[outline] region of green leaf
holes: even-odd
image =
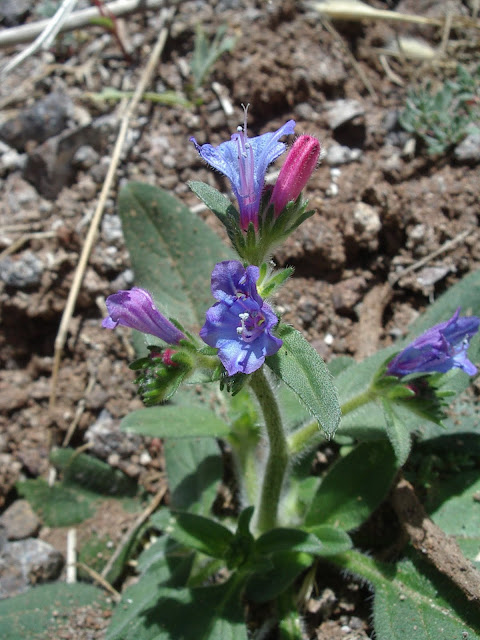
[[[214,264],[220,261],[232,258],[232,254],[215,234],[179,200],[166,191],[146,184],[130,182],[120,191],[118,203],[126,243],[129,250],[137,286],[144,287],[151,292],[162,310],[172,317],[178,318],[185,327],[195,330],[204,323],[206,310],[212,305],[210,286],[211,274]]]
[[[170,506],[175,509],[184,510],[189,510],[202,515],[207,515],[215,498],[218,484],[222,477],[222,461],[216,441],[211,438],[187,438],[183,439],[167,439],[164,444],[164,448],[168,480],[171,493]]]
[[[417,481],[427,485],[428,489],[426,494],[425,507],[431,518],[446,534],[454,536],[465,555],[472,561],[479,562],[478,553],[480,546],[480,503],[478,499],[480,492],[480,481],[476,468],[480,453],[480,437],[476,434],[461,433],[453,435],[449,434],[424,443],[418,447],[416,452],[429,463],[427,477],[420,476],[423,470],[418,471]]]
[[[121,429],[128,432],[141,434],[147,436],[166,438],[209,437],[223,437],[229,434],[230,428],[227,424],[208,409],[199,407],[179,407],[169,405],[145,408],[134,411],[126,416],[121,423]]]
[[[391,444],[395,453],[397,464],[399,467],[404,465],[407,459],[411,449],[411,440],[410,431],[407,424],[405,424],[397,414],[393,406],[388,400],[384,399],[382,403],[384,410],[386,431]]]
[[[118,606],[107,634],[106,640],[200,640],[247,640],[247,633],[240,601],[240,586],[232,580],[220,585],[190,589],[158,588],[153,580],[146,582],[141,580],[135,587],[127,589],[125,596],[125,603]]]
[[[0,636],[2,640],[41,639],[45,640],[58,637],[56,631],[57,627],[66,623],[75,608],[93,605],[96,610],[107,607],[103,592],[94,586],[80,583],[69,585],[61,583],[36,586],[24,594],[4,600],[0,602]]]
[[[125,589],[122,600],[114,611],[106,636],[106,640],[152,640],[157,637],[157,629],[150,629],[146,623],[146,619],[142,613],[155,606],[160,594],[162,587],[175,588],[182,588],[187,581],[191,571],[194,553],[180,553],[178,544],[166,535],[159,538],[147,549],[141,553],[138,559],[138,568],[141,573],[139,581]],[[167,510],[163,511],[168,515]]]
[[[315,535],[320,540],[322,547],[320,552],[318,555],[326,557],[336,555],[344,552],[352,548],[352,542],[349,535],[343,530],[327,525],[311,526],[308,530]]]
[[[224,558],[226,555],[234,536],[232,532],[222,525],[209,518],[186,512],[174,512],[171,515],[167,529],[169,535],[183,545],[195,549],[200,552],[215,558]]]
[[[314,554],[321,554],[322,548],[322,542],[313,534],[300,529],[284,528],[277,528],[269,531],[260,536],[256,541],[255,548],[258,554],[265,555],[289,551],[294,552],[302,552]]]
[[[480,640],[480,618],[477,607],[467,606],[463,599],[446,579],[429,567],[420,562],[404,561],[395,565],[385,565],[353,550],[335,558],[335,562],[343,568],[351,571],[365,578],[373,585],[375,592],[373,608],[374,627],[376,640],[424,640],[457,639]]]
[[[379,505],[387,495],[397,469],[394,453],[389,443],[385,441],[361,443],[343,458],[336,462],[324,478],[315,496],[306,517],[305,524],[309,529],[320,524],[333,526],[348,531],[359,527]]]
[[[20,495],[26,498],[46,526],[53,527],[60,527],[69,526],[83,521],[92,516],[94,512],[94,503],[98,496],[59,484],[50,487],[43,478],[36,478],[16,483],[16,488]]]
[[[262,570],[252,575],[248,580],[246,586],[246,593],[247,597],[255,602],[265,602],[275,598],[289,587],[301,572],[308,568],[312,563],[313,559],[310,554],[302,553],[279,553],[272,555],[269,559],[271,563],[271,568],[262,567]]]
[[[134,496],[137,491],[137,483],[118,469],[114,469],[108,464],[94,457],[69,448],[58,448],[51,451],[50,458],[55,467],[63,473],[63,484],[70,486],[75,485],[103,495],[115,495]]]
[[[332,381],[332,377],[323,361],[315,350],[300,333],[291,327],[283,325],[278,333],[283,341],[283,347],[273,356],[266,358],[266,363],[283,382],[295,392],[319,424],[328,438],[333,436],[337,428],[341,415],[336,390]]]

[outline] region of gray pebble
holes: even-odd
[[[44,270],[44,263],[32,252],[27,250],[16,259],[9,256],[0,261],[0,279],[7,285],[19,289],[27,288],[39,284]]]

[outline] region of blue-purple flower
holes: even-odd
[[[399,377],[414,373],[446,372],[453,368],[460,368],[470,375],[476,375],[477,369],[467,356],[470,339],[478,331],[480,324],[480,318],[475,316],[459,318],[460,309],[457,309],[452,318],[431,328],[411,343],[392,360],[387,367],[387,374]]]
[[[247,374],[253,373],[264,363],[265,357],[275,354],[281,348],[282,340],[273,335],[272,331],[278,322],[276,315],[268,304],[258,294],[256,283],[259,277],[259,269],[255,265],[244,268],[239,261],[225,261],[216,264],[212,274],[211,285],[212,295],[219,301],[207,311],[205,324],[200,331],[200,336],[209,346],[218,348],[218,355],[229,376],[240,372]]]
[[[168,344],[178,344],[180,340],[185,339],[185,335],[157,309],[149,292],[143,289],[135,287],[130,290],[121,290],[107,298],[106,304],[109,315],[102,322],[103,328],[113,329],[120,325],[132,328],[144,333],[150,334],[159,338]]]
[[[234,193],[239,203],[241,228],[246,231],[251,221],[258,230],[258,216],[262,192],[264,187],[265,175],[268,166],[286,150],[286,144],[278,141],[282,136],[294,133],[295,121],[291,120],[274,132],[270,132],[248,139],[246,119],[247,113],[245,109],[244,127],[238,127],[238,131],[231,136],[231,140],[223,143],[216,147],[209,144],[199,145],[194,137],[190,138],[202,158],[211,166],[219,171],[229,179]]]

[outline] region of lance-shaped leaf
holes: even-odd
[[[168,316],[176,318],[187,328],[195,329],[203,324],[206,311],[211,304],[210,280],[212,268],[215,263],[232,257],[232,253],[211,230],[180,201],[165,190],[146,184],[130,182],[119,193],[119,208],[125,239],[130,255],[137,285],[150,291],[161,308]]]
[[[299,529],[283,528],[276,528],[266,532],[255,542],[255,549],[259,554],[266,555],[273,553],[283,552],[287,551],[320,554],[322,550],[322,543],[315,535]]]
[[[276,354],[266,359],[266,363],[283,382],[294,391],[308,410],[318,422],[327,437],[330,438],[334,435],[340,420],[341,414],[336,391],[331,375],[321,357],[300,333],[291,327],[283,325],[277,334],[283,341],[283,345]]]
[[[126,416],[121,423],[121,429],[128,432],[141,434],[147,436],[166,438],[209,437],[223,437],[229,434],[230,430],[229,426],[208,409],[200,407],[161,406],[145,408],[134,411]]]
[[[478,640],[480,636],[480,618],[477,607],[469,605],[445,578],[422,562],[403,561],[395,565],[388,565],[351,550],[333,560],[342,567],[367,579],[374,588],[373,618],[376,640],[436,640],[451,638]]]
[[[207,555],[218,558],[224,558],[234,537],[233,533],[222,525],[209,518],[186,512],[175,512],[172,513],[166,530],[170,536],[183,545],[197,550]]]
[[[222,476],[222,462],[217,442],[212,438],[203,438],[165,439],[164,448],[168,481],[171,494],[170,507],[181,510],[188,510],[204,515],[208,514],[217,492],[217,486]]]
[[[323,480],[313,500],[306,517],[305,524],[309,528],[319,525],[328,525],[337,527],[346,531],[359,527],[378,506],[386,496],[397,470],[394,452],[387,441],[362,443],[333,466]]]

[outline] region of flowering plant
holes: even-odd
[[[139,557],[140,580],[124,592],[124,605],[117,608],[108,635],[109,640],[140,638],[260,639],[265,637],[299,639],[305,637],[304,605],[314,586],[316,572],[326,558],[336,566],[361,575],[375,590],[375,629],[379,638],[389,638],[384,620],[396,616],[399,629],[436,587],[435,579],[418,577],[422,569],[404,561],[404,582],[359,549],[366,546],[357,532],[386,498],[402,466],[415,455],[417,445],[439,435],[438,424],[452,428],[452,397],[467,387],[477,368],[479,316],[460,314],[459,306],[469,307],[471,285],[458,284],[430,309],[411,342],[395,355],[391,346],[360,363],[342,359],[327,366],[301,333],[283,322],[274,302],[292,269],[276,269],[270,258],[275,247],[312,213],[301,193],[319,161],[320,143],[310,135],[296,138],[272,190],[265,186],[265,169],[287,149],[282,138],[295,132],[292,119],[276,131],[248,138],[245,112],[244,126],[217,147],[192,141],[203,160],[228,178],[239,209],[212,187],[195,181],[190,186],[225,225],[233,248],[228,248],[199,220],[167,192],[133,182],[122,190],[119,206],[137,280],[146,287],[116,293],[107,298],[108,317],[102,323],[108,330],[123,325],[147,335],[137,342],[139,357],[133,364],[141,397],[149,407],[126,416],[121,427],[127,431],[165,438],[164,451],[170,492],[168,505],[151,516],[150,529],[161,533]],[[321,481],[310,471],[317,449],[333,439],[337,463],[327,469]],[[220,506],[216,488],[223,475],[219,439],[234,489],[231,504]],[[418,586],[406,589],[404,614],[399,614],[391,602],[406,584]],[[429,614],[435,634],[445,621],[435,608]],[[448,617],[456,634],[457,617]],[[404,637],[428,638],[409,631]],[[439,610],[450,606],[441,600]],[[265,603],[257,612],[254,603]]]

